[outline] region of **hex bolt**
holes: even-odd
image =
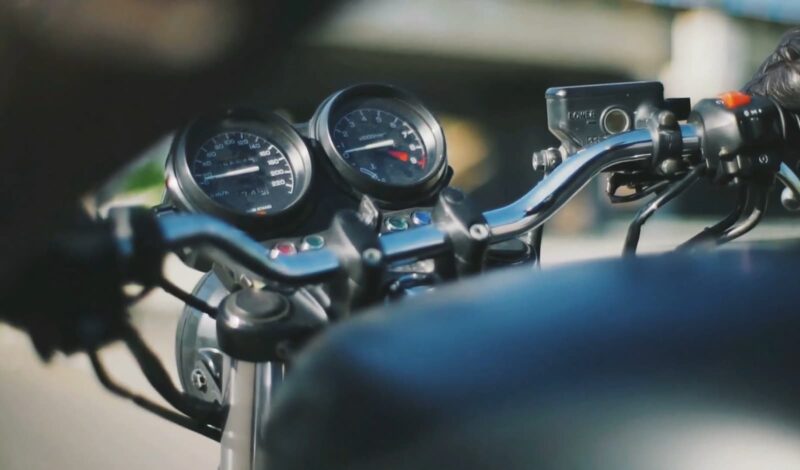
[[[561,163],[562,157],[561,152],[556,148],[550,148],[534,153],[532,157],[532,166],[534,171],[541,171],[548,174],[551,171]]]
[[[208,387],[208,382],[206,377],[203,371],[196,367],[191,373],[191,382],[194,387],[199,391],[205,393]]]
[[[474,240],[478,241],[482,241],[487,239],[490,235],[489,228],[484,224],[475,224],[469,227],[469,231],[470,235]]]
[[[382,252],[375,248],[367,248],[362,254],[362,260],[367,264],[371,266],[376,266],[380,264],[382,260],[383,256]]]

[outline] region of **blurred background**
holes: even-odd
[[[544,92],[548,87],[634,80],[659,80],[664,83],[667,97],[690,97],[693,101],[742,87],[775,46],[781,34],[800,21],[800,2],[791,0],[458,0],[350,0],[303,41],[284,64],[264,63],[264,68],[272,83],[234,104],[281,111],[296,122],[306,122],[323,99],[337,89],[359,82],[388,82],[415,92],[434,112],[444,126],[451,164],[455,169],[454,185],[471,192],[483,207],[495,207],[517,198],[542,176],[532,171],[530,160],[532,152],[558,143],[547,131]],[[552,230],[569,234],[602,230],[618,216],[629,216],[637,204],[610,207],[601,190],[604,181],[597,181],[550,224]],[[156,203],[163,183],[162,169],[170,141],[168,136],[130,169],[101,191],[100,200],[150,189],[144,201]],[[699,187],[667,209],[683,216],[706,216],[724,213],[732,202],[729,193]],[[783,218],[789,214],[777,208],[769,215]]]
[[[800,21],[800,2],[793,0],[351,0],[302,40],[286,62],[262,64],[271,86],[252,91],[240,104],[281,111],[297,122],[306,122],[325,96],[352,83],[376,81],[396,84],[419,96],[443,123],[456,185],[471,192],[484,208],[513,201],[542,177],[531,169],[531,153],[557,143],[547,130],[544,95],[547,87],[631,80],[662,80],[668,97],[689,97],[696,100],[741,87],[775,46],[781,34]],[[6,354],[0,365],[0,469],[87,468],[217,468],[217,445],[144,413],[100,390],[84,357],[59,358],[50,366],[39,365],[25,337],[0,325],[0,350]],[[586,258],[617,255],[621,249],[625,225],[636,205],[611,207],[603,197],[601,180],[584,191],[549,225],[544,245],[544,265]],[[646,225],[642,242],[643,251],[657,251],[677,244],[733,205],[731,196],[698,188]],[[163,168],[171,137],[167,135],[95,194],[102,203],[159,203],[163,186]],[[174,331],[181,304],[154,293],[131,315],[174,373]],[[800,236],[781,204],[772,204],[769,222],[756,229],[751,238]],[[112,346],[107,353],[115,375],[141,391],[148,388],[123,350]],[[194,13],[172,25],[189,46],[206,35],[190,21],[207,21],[208,17]],[[83,15],[124,15],[125,11],[85,0]],[[169,268],[189,290],[200,276],[172,262]],[[194,6],[220,9],[225,2],[197,1]],[[160,2],[152,2],[148,8],[160,9]]]

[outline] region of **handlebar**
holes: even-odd
[[[494,243],[510,239],[541,226],[596,176],[617,164],[649,160],[653,151],[652,134],[647,130],[636,130],[610,137],[606,140],[581,150],[558,167],[520,199],[508,205],[483,214],[488,226],[488,243]],[[322,280],[341,268],[341,263],[335,252],[329,248],[271,259],[266,248],[241,231],[221,221],[205,215],[182,215],[170,214],[159,217],[159,225],[164,243],[168,249],[177,250],[185,247],[202,248],[209,259],[228,265],[234,263],[260,279],[295,285],[307,284]],[[380,238],[380,250],[384,262],[389,263],[434,257],[447,251],[450,242],[444,231],[434,224],[427,226],[386,234]],[[683,154],[689,157],[700,153],[700,141],[696,127],[690,124],[680,126],[683,142]]]
[[[613,166],[623,163],[646,160],[650,158],[653,150],[652,134],[647,130],[636,130],[614,136],[597,144],[587,147],[565,161],[530,191],[517,201],[504,207],[487,212],[485,216],[490,227],[493,241],[502,241],[516,236],[542,225],[596,176]],[[694,125],[682,125],[681,129],[684,145],[683,151],[686,156],[698,154],[700,148],[697,130]]]
[[[240,230],[211,216],[199,214],[179,215],[172,214],[159,217],[159,226],[161,230],[161,238],[166,249],[176,251],[185,247],[202,248],[205,255],[214,261],[226,265],[234,264],[260,278],[293,284],[312,283],[339,269],[338,259],[332,251],[327,249],[311,252],[307,252],[291,257],[284,257],[274,260],[269,258],[268,250],[262,245]]]

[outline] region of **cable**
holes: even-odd
[[[628,256],[635,256],[641,233],[641,228],[656,211],[668,203],[688,189],[692,184],[698,180],[705,169],[705,165],[701,164],[692,169],[689,173],[680,180],[667,188],[664,192],[659,194],[654,200],[641,208],[632,222],[629,227],[623,250],[623,255]]]
[[[96,349],[88,352],[89,357],[95,374],[102,386],[113,394],[122,398],[130,400],[138,406],[158,416],[184,428],[198,433],[218,442],[221,441],[221,431],[217,429],[201,424],[188,417],[174,412],[155,403],[144,397],[134,393],[123,387],[111,379],[98,355]]]
[[[141,338],[136,330],[128,325],[123,333],[122,338],[139,365],[146,378],[151,385],[169,404],[182,413],[199,421],[219,428],[224,420],[219,407],[182,392],[175,387],[168,373],[159,359]]]
[[[210,317],[215,319],[217,315],[217,309],[199,298],[185,291],[167,279],[162,277],[158,284],[164,291],[180,300],[191,307],[210,316]]]

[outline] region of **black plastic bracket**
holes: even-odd
[[[440,195],[439,199],[433,211],[433,221],[439,229],[446,233],[453,249],[454,258],[453,272],[449,274],[463,275],[475,273],[481,271],[484,265],[490,237],[490,230],[482,213],[467,197],[463,192],[454,188],[446,188]]]
[[[691,112],[691,102],[690,98],[669,98],[664,101],[663,108],[672,112],[680,122],[687,120]]]

